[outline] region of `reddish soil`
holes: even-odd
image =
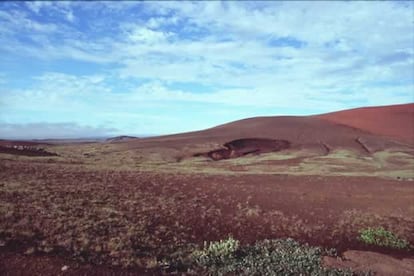
[[[414,275],[414,258],[405,258],[399,259],[379,253],[366,251],[364,252],[352,250],[344,252],[342,258],[337,258],[325,256],[323,259],[324,264],[328,267],[343,268],[351,268],[357,271],[375,271],[375,275],[380,276],[388,276],[392,275],[399,276],[410,276]]]
[[[244,243],[250,243],[260,239],[292,237],[300,241],[316,245],[336,248],[341,252],[352,249],[375,251],[401,257],[413,257],[413,251],[398,251],[365,245],[357,239],[358,231],[364,227],[381,225],[406,238],[414,244],[414,235],[411,231],[414,227],[413,210],[408,208],[414,197],[414,189],[411,181],[397,181],[363,177],[337,177],[270,175],[239,175],[220,176],[144,173],[131,171],[85,170],[80,166],[27,162],[3,161],[0,170],[0,202],[13,205],[16,218],[30,216],[33,222],[23,227],[35,227],[42,237],[52,237],[58,233],[64,241],[66,233],[64,228],[86,223],[101,225],[108,219],[97,220],[102,208],[98,203],[114,210],[116,222],[111,231],[120,231],[117,236],[124,235],[125,227],[140,225],[139,238],[148,238],[148,246],[144,243],[136,249],[146,253],[161,254],[168,249],[163,247],[177,242],[201,244],[205,241],[222,239],[230,234]],[[24,258],[19,255],[10,257],[12,261],[3,263],[3,271],[8,271],[14,266],[40,267],[30,261],[38,259]],[[16,177],[28,186],[13,189],[8,183],[15,183]],[[73,238],[86,233],[70,231]],[[70,258],[69,250],[61,254]],[[93,231],[95,239],[104,239],[96,235]],[[20,221],[16,227],[22,227]],[[65,227],[60,230],[55,227]],[[64,261],[58,261],[59,266]]]
[[[389,106],[360,108],[336,112],[314,116],[317,118],[363,130],[375,134],[390,137],[403,142],[414,144],[414,103],[408,104]]]
[[[138,276],[145,275],[153,275],[159,272],[137,268],[131,269],[123,269],[105,266],[92,265],[92,264],[76,262],[62,256],[40,255],[26,255],[21,253],[21,251],[11,250],[11,248],[0,250],[0,275],[9,276],[17,275],[38,276],[59,276],[68,275],[72,276],[85,275],[95,276],[108,275]]]

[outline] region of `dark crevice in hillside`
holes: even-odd
[[[359,137],[355,139],[355,142],[359,144],[364,151],[369,154],[371,154],[371,152],[368,147],[369,146],[365,145],[365,142],[364,144],[360,137]]]
[[[325,155],[328,155],[331,151],[331,147],[326,144],[327,143],[321,142],[320,143],[320,144],[325,151]]]
[[[234,140],[223,145],[224,148],[213,150],[206,153],[198,153],[193,156],[203,156],[208,157],[215,161],[226,159],[235,158],[247,155],[248,154],[257,154],[270,152],[274,152],[289,148],[291,144],[288,140],[280,140],[261,138],[246,138]]]

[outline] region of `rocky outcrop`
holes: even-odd
[[[0,153],[12,154],[16,155],[35,156],[57,156],[57,154],[55,153],[49,152],[42,148],[37,146],[23,145],[9,145],[7,146],[0,146]]]

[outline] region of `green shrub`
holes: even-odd
[[[375,228],[369,228],[361,230],[360,233],[359,239],[365,243],[379,246],[400,249],[405,249],[409,247],[409,242],[405,240],[400,238],[390,231],[385,230],[383,227],[379,227]]]
[[[196,264],[203,266],[221,266],[229,262],[233,261],[236,252],[239,248],[239,241],[230,237],[226,240],[221,240],[217,242],[210,242],[209,245],[206,241],[202,250],[197,250],[193,252],[192,257]]]
[[[359,275],[349,270],[333,269],[323,267],[321,259],[323,255],[328,253],[317,247],[311,247],[305,244],[303,245],[291,239],[279,240],[264,240],[248,246],[240,246],[239,242],[231,237],[227,240],[205,244],[203,249],[197,250],[192,254],[193,262],[190,266],[193,268],[198,267],[203,271],[207,271],[208,275]]]

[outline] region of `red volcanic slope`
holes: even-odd
[[[388,106],[359,108],[355,109],[347,110],[325,114],[314,116],[317,118],[324,119],[336,123],[356,128],[375,134],[390,137],[403,142],[414,144],[414,103],[407,104]]]
[[[315,116],[282,116],[249,118],[225,124],[205,130],[179,134],[141,139],[137,141],[129,141],[125,143],[130,147],[157,147],[190,148],[196,144],[214,143],[223,145],[229,141],[248,138],[262,138],[282,140],[288,141],[293,148],[318,148],[328,152],[333,149],[348,148],[357,150],[361,152],[373,152],[392,147],[407,147],[412,148],[413,144],[407,143],[412,135],[410,130],[412,121],[411,105],[407,105],[371,108],[365,108]],[[346,121],[340,121],[341,116],[335,114],[347,114],[347,118],[355,118],[346,125]],[[390,138],[383,135],[392,136]]]

